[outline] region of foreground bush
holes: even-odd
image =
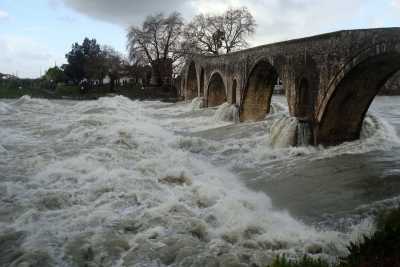
[[[376,225],[377,228],[375,233],[370,237],[364,236],[360,242],[356,243],[352,243],[348,246],[349,252],[348,256],[339,260],[337,264],[333,266],[326,262],[320,259],[315,260],[309,257],[305,256],[299,261],[291,261],[284,257],[279,257],[268,267],[400,267],[400,208],[386,212],[377,218]]]
[[[364,236],[362,243],[351,243],[349,247],[349,256],[343,259],[341,266],[346,267],[396,267],[400,266],[400,208],[389,212],[387,212],[378,217],[377,222],[377,231],[370,237]]]

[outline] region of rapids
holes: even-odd
[[[0,266],[106,266],[219,266],[263,266],[280,253],[295,257],[306,253],[332,260],[347,253],[346,243],[372,231],[371,217],[377,209],[399,205],[400,185],[399,146],[400,112],[396,105],[399,98],[377,98],[365,120],[361,139],[330,148],[301,146],[293,147],[298,121],[289,116],[284,98],[274,98],[271,111],[263,122],[237,124],[237,107],[225,103],[218,107],[201,109],[203,99],[196,99],[191,103],[168,104],[159,102],[133,101],[120,96],[104,98],[94,101],[49,101],[25,96],[17,100],[0,101]]]

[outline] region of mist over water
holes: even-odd
[[[399,97],[380,97],[376,99],[364,123],[362,139],[331,148],[315,147],[292,147],[296,133],[297,120],[289,116],[284,98],[274,98],[271,113],[262,122],[235,124],[237,108],[226,103],[216,108],[201,109],[202,99],[196,99],[191,103],[168,104],[159,102],[137,102],[120,96],[92,101],[53,101],[34,99],[25,96],[16,101],[0,101],[0,266],[21,266],[28,263],[34,266],[219,266],[237,266],[238,262],[246,266],[263,266],[276,255],[284,253],[294,257],[306,253],[331,259],[346,254],[346,244],[373,229],[370,217],[379,209],[398,205],[400,192],[400,143],[398,137],[400,130],[400,112],[397,105]]]

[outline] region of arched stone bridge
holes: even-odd
[[[313,135],[311,142],[315,144],[333,145],[359,138],[364,117],[372,101],[386,81],[400,69],[400,28],[385,28],[381,29],[354,30],[342,31],[261,46],[221,56],[193,56],[185,65],[181,87],[181,93],[188,100],[198,96],[203,96],[207,107],[215,106],[227,101],[240,106],[240,121],[253,121],[262,120],[269,111],[272,92],[277,82],[281,81],[286,92],[290,114],[309,124]]]

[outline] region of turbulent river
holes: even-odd
[[[400,205],[400,97],[376,97],[363,124],[362,139],[335,147],[291,147],[297,126],[296,119],[289,117],[284,97],[273,97],[272,113],[262,122],[235,124],[235,108],[225,103],[218,108],[199,109],[200,100],[196,99],[191,103],[168,104],[159,102],[138,102],[119,96],[90,101],[54,101],[35,99],[26,96],[16,100],[0,101],[0,266],[263,266],[280,253],[293,257],[306,254],[331,260],[347,254],[346,245],[373,231],[372,217],[382,209]]]

